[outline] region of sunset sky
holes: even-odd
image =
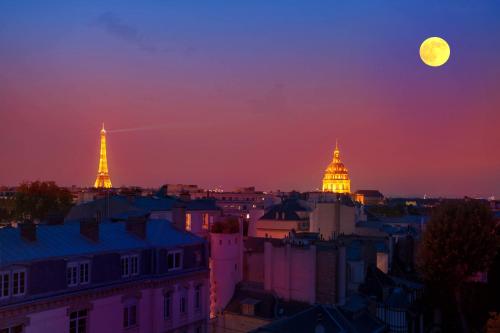
[[[262,190],[310,190],[318,188],[338,137],[343,162],[349,169],[353,189],[378,189],[386,195],[477,196],[500,196],[500,1],[447,1],[431,2],[415,1],[166,1],[24,1],[4,0],[0,2],[0,185],[15,185],[24,180],[54,180],[61,185],[92,186],[97,172],[101,122],[108,128],[108,158],[112,185],[159,186],[164,183],[188,183],[210,188],[221,185],[225,190],[253,185]],[[420,43],[429,36],[440,36],[448,41],[452,55],[445,65],[434,69],[423,64],[418,55]],[[112,131],[130,128],[143,129],[134,131]]]

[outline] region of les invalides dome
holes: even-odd
[[[325,192],[343,193],[350,194],[350,181],[347,168],[343,164],[340,159],[340,154],[337,142],[336,145],[333,156],[333,159],[326,169],[323,180],[322,191]]]

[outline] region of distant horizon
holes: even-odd
[[[236,193],[238,189],[254,187],[256,192],[275,193],[281,192],[288,193],[294,191],[301,193],[314,192],[323,192],[319,189],[303,189],[305,190],[291,189],[287,190],[281,189],[263,189],[253,185],[239,186],[235,186],[227,188],[219,188],[216,186],[200,186],[200,184],[172,182],[167,182],[157,186],[125,185],[113,187],[112,190],[118,190],[122,188],[138,188],[146,190],[159,190],[161,186],[169,184],[174,185],[196,185],[200,190],[209,191],[213,191],[216,189],[220,189],[224,192],[230,193],[231,192]],[[393,199],[402,198],[410,199],[414,198],[419,199],[439,199],[462,199],[466,197],[470,198],[490,200],[492,196],[496,200],[500,200],[500,198],[494,195],[487,196],[471,195],[466,194],[459,196],[452,195],[414,194],[403,194],[385,193],[382,189],[372,188],[359,188],[351,192],[353,195],[356,191],[363,190],[377,190],[382,193],[384,197]],[[95,189],[92,185],[89,186],[73,184],[69,185],[60,184],[54,181],[57,186],[70,189],[69,188],[73,187],[85,189]],[[0,187],[18,187],[22,182],[16,185],[12,185],[0,184]],[[27,182],[40,181],[52,181],[54,180],[50,180],[34,179]]]

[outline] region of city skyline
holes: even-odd
[[[496,153],[500,135],[497,129],[500,101],[497,92],[500,68],[495,56],[500,50],[500,40],[489,32],[499,30],[498,4],[453,2],[423,6],[413,3],[383,6],[367,3],[346,4],[300,3],[285,7],[272,2],[265,4],[183,4],[172,2],[151,2],[149,6],[91,1],[77,5],[27,3],[4,2],[0,6],[0,68],[3,84],[0,94],[3,110],[0,116],[1,148],[0,185],[16,185],[25,180],[53,180],[62,185],[93,185],[100,146],[97,133],[103,120],[108,128],[108,162],[114,186],[131,185],[158,187],[164,183],[192,183],[208,188],[221,185],[224,189],[253,185],[262,190],[312,190],[320,188],[324,169],[331,160],[336,137],[352,181],[351,189],[377,189],[388,195],[500,197],[500,155]],[[448,40],[452,51],[449,61],[441,68],[429,68],[420,61],[418,52],[421,41],[436,34]]]

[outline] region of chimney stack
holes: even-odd
[[[126,222],[126,231],[142,239],[146,239],[147,217],[145,216],[139,216],[137,217],[129,216]]]
[[[80,234],[85,237],[94,242],[97,242],[99,239],[99,224],[97,219],[84,219],[80,221]]]
[[[26,220],[21,224],[19,226],[22,239],[23,239],[28,242],[35,242],[37,239],[36,229],[36,225],[31,221]]]
[[[186,211],[185,204],[184,204],[180,202],[176,202],[172,207],[172,222],[174,226],[175,227],[180,230],[185,230],[186,224]]]

